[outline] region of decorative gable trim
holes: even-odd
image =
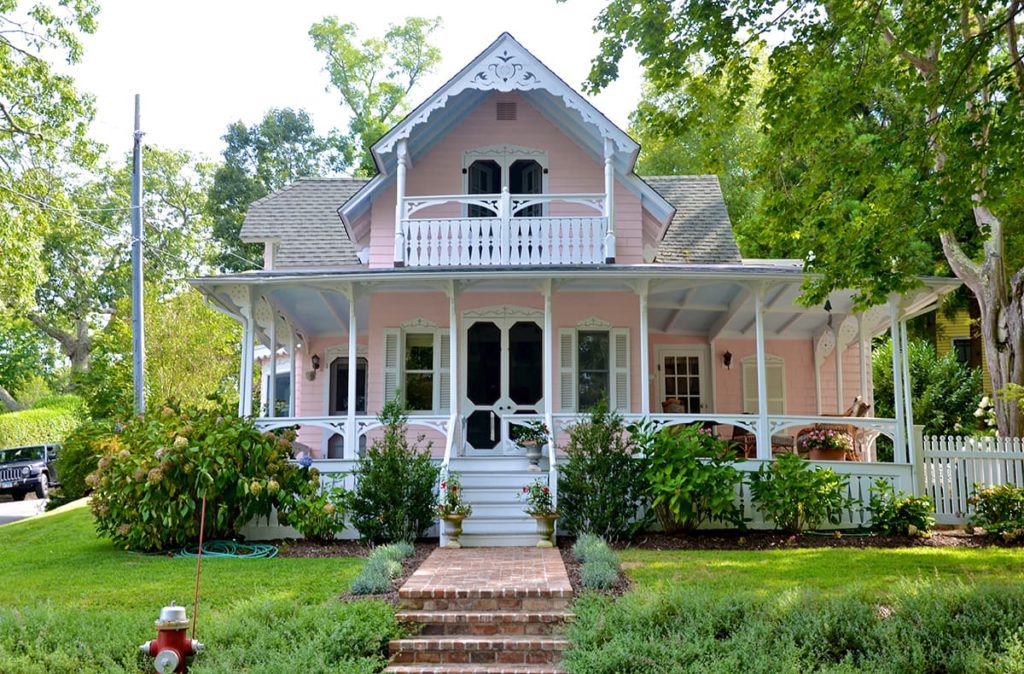
[[[581,321],[576,324],[577,329],[586,330],[611,330],[613,326],[612,323],[594,316],[593,316]]]
[[[471,319],[500,318],[519,318],[542,319],[544,315],[543,310],[525,307],[509,305],[494,305],[490,306],[467,310],[463,312],[464,318]]]
[[[417,328],[430,329],[435,329],[439,326],[436,322],[418,317],[402,323],[400,327],[404,330],[417,329]]]

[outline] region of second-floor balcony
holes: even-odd
[[[427,267],[442,266],[554,265],[603,263],[614,256],[610,243],[609,202],[605,194],[511,194],[506,190],[499,194],[412,196],[402,198],[399,203],[400,235],[396,256],[406,266]]]

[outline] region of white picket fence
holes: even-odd
[[[926,436],[923,443],[921,471],[924,494],[932,498],[935,504],[936,521],[941,524],[965,524],[974,511],[969,502],[975,491],[975,485],[990,486],[1009,484],[1024,487],[1024,445],[1021,438]]]

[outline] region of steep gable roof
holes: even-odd
[[[718,178],[712,174],[691,176],[644,176],[644,180],[674,206],[676,211],[658,247],[656,261],[666,263],[716,264],[741,262],[740,253],[735,241]]]
[[[351,266],[360,264],[355,248],[339,215],[339,208],[366,184],[367,179],[341,178],[303,178],[253,203],[248,210],[240,232],[241,241],[252,243],[271,241],[278,243],[275,259],[275,267],[292,269]]]

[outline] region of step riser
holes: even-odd
[[[535,612],[564,611],[568,609],[571,602],[571,597],[479,597],[475,598],[467,597],[433,598],[399,597],[399,607],[406,610],[441,611],[531,611]]]
[[[505,623],[501,624],[489,623],[463,625],[455,624],[429,624],[423,625],[419,633],[422,636],[458,636],[462,635],[475,636],[550,636],[563,634],[565,630],[564,625],[548,623]]]
[[[477,664],[556,664],[562,659],[561,647],[557,650],[528,650],[524,649],[510,650],[464,650],[418,649],[392,652],[391,662],[395,664],[417,664],[421,663],[454,664],[472,663]]]

